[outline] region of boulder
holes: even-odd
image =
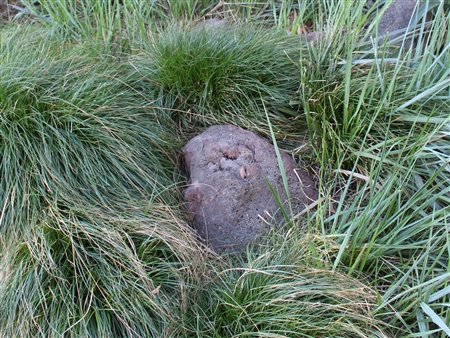
[[[283,218],[275,199],[266,181],[267,180],[283,202],[288,213],[290,212],[274,146],[254,133],[231,125],[216,125],[190,140],[183,149],[185,168],[188,175],[188,184],[183,193],[187,209],[191,215],[198,234],[211,247],[217,251],[225,250],[230,251],[238,250],[267,232],[271,225],[282,224]],[[293,213],[297,213],[317,199],[317,193],[312,180],[307,173],[296,168],[296,163],[288,154],[280,152],[287,178]]]
[[[413,17],[416,13],[416,9],[420,6],[420,0],[394,0],[386,10],[383,15],[379,23],[378,28],[378,32],[379,36],[385,36],[389,33],[388,40],[390,41],[398,37],[406,34],[403,30],[409,27],[411,21]],[[411,39],[407,39],[405,42],[405,47],[409,47],[411,44]]]

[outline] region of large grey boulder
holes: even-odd
[[[204,239],[209,246],[216,250],[238,250],[268,231],[270,224],[279,223],[284,220],[276,202],[265,180],[265,177],[278,193],[282,201],[286,202],[286,197],[275,150],[272,144],[252,132],[230,125],[217,125],[209,128],[201,134],[190,140],[183,149],[186,169],[189,176],[188,186],[183,193],[187,209],[191,214],[200,237]],[[297,213],[317,199],[317,192],[311,179],[304,171],[296,169],[296,164],[290,156],[282,152],[281,156],[288,180],[293,212]]]

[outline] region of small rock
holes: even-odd
[[[388,40],[390,41],[396,38],[405,34],[402,30],[408,28],[411,20],[416,10],[420,5],[420,0],[394,0],[394,2],[387,8],[382,17],[379,23],[378,28],[378,32],[379,36],[384,36],[390,33],[395,33],[389,35]],[[408,47],[411,45],[411,39],[405,40],[405,46]]]
[[[183,149],[186,169],[189,175],[188,187],[183,192],[187,208],[193,217],[198,234],[215,250],[236,250],[253,241],[268,231],[269,227],[268,223],[273,223],[272,216],[278,224],[284,219],[265,180],[267,178],[274,190],[278,192],[283,202],[287,200],[275,150],[272,144],[252,132],[230,125],[217,125],[209,128],[201,134],[190,140]],[[317,192],[311,179],[306,173],[296,168],[296,164],[290,156],[282,152],[281,155],[288,182],[293,212],[297,213],[317,199]],[[290,208],[285,204],[288,214]]]

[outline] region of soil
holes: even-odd
[[[6,0],[0,0],[0,23],[2,23],[11,20],[18,13],[20,11],[12,6],[22,7],[24,7],[23,6],[19,0],[10,0],[4,1]]]

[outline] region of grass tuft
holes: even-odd
[[[163,206],[154,205],[150,213],[144,214],[142,205],[131,212],[125,211],[115,214],[86,206],[84,210],[69,209],[65,212],[60,211],[61,207],[44,210],[39,218],[35,220],[21,242],[8,249],[8,260],[6,264],[11,271],[1,297],[2,310],[0,317],[2,335],[13,336],[58,337],[62,335],[136,337],[163,336],[180,325],[179,321],[187,307],[185,289],[181,288],[181,281],[189,282],[189,274],[194,275],[195,266],[185,264],[196,260],[196,247],[191,233]]]
[[[264,118],[263,101],[272,109],[272,113],[275,108],[289,105],[287,99],[295,86],[289,77],[296,66],[285,56],[293,46],[293,42],[278,32],[261,28],[226,26],[215,28],[197,28],[182,30],[178,27],[173,27],[152,38],[148,52],[138,56],[134,64],[139,73],[146,81],[146,86],[152,90],[156,85],[157,95],[162,99],[162,105],[172,108],[185,127],[198,121],[204,124],[213,124],[223,120],[243,125],[248,118],[257,123]],[[186,110],[192,121],[184,117]]]
[[[192,232],[169,205],[178,203],[174,194],[172,172],[175,165],[174,141],[166,134],[168,126],[163,124],[127,78],[126,65],[99,57],[84,44],[69,44],[61,48],[55,48],[54,41],[46,39],[49,31],[30,28],[24,31],[3,32],[0,72],[0,150],[3,155],[0,163],[2,211],[0,221],[2,264],[1,269],[7,272],[1,279],[0,312],[0,336],[58,337],[65,335],[116,337],[138,337],[163,336],[177,326],[187,307],[184,283],[191,284],[201,272],[195,272],[201,250]]]
[[[449,99],[450,95],[449,12],[444,2],[425,3],[405,31],[407,35],[390,40],[377,36],[377,26],[387,1],[372,7],[366,1],[232,1],[152,2],[137,0],[108,1],[41,0],[38,6],[27,0],[21,22],[36,19],[32,24],[18,25],[19,20],[0,27],[0,314],[0,336],[97,336],[101,337],[266,336],[401,337],[448,336],[449,225]],[[178,187],[177,157],[184,141],[204,127],[216,123],[231,123],[267,135],[282,148],[296,148],[300,163],[316,174],[321,197],[302,218],[285,214],[289,229],[274,230],[262,245],[248,248],[245,254],[221,258],[201,246],[184,220]],[[224,26],[195,25],[207,18],[223,18]]]
[[[201,329],[205,336],[213,336],[212,332],[221,336],[234,337],[311,337],[324,336],[347,337],[388,337],[389,329],[384,323],[374,318],[370,311],[376,306],[376,293],[356,279],[337,272],[333,273],[327,267],[331,263],[328,259],[323,242],[315,240],[312,236],[291,232],[286,238],[273,234],[268,245],[250,249],[238,257],[231,257],[228,262],[229,267],[218,270],[207,291],[213,294],[209,298],[209,312],[212,311],[211,320]],[[205,304],[200,303],[203,309],[208,308]],[[314,255],[310,250],[314,246]]]

